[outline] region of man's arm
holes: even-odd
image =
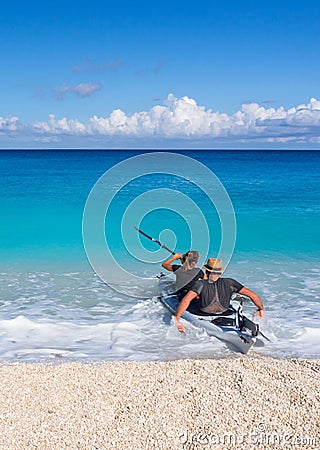
[[[176,325],[179,331],[181,332],[185,332],[185,329],[183,325],[180,321],[180,319],[182,315],[186,310],[193,299],[197,297],[197,293],[193,291],[189,291],[183,298],[180,303],[176,311],[175,316]]]
[[[239,292],[240,294],[250,298],[255,305],[257,306],[258,310],[254,313],[254,317],[258,316],[262,318],[264,317],[264,312],[265,310],[261,299],[256,293],[245,287],[243,287]]]
[[[174,254],[171,258],[166,261],[162,263],[162,267],[169,271],[173,271],[171,264],[173,261],[178,260],[180,259],[182,255],[179,253]]]

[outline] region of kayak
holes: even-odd
[[[192,313],[188,310],[183,313],[182,318],[189,322],[195,327],[204,329],[209,336],[213,336],[224,342],[231,350],[239,352],[246,355],[257,340],[257,336],[260,334],[259,325],[255,323],[242,314],[242,305],[245,298],[239,295],[233,299],[232,305],[227,312],[221,315],[203,315]],[[174,315],[179,303],[178,297],[173,290],[174,282],[171,278],[162,273],[158,276],[159,280],[158,289],[160,302]],[[233,306],[236,301],[237,307]]]

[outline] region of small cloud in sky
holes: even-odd
[[[163,61],[159,61],[153,68],[152,71],[155,73],[159,72],[163,69],[164,63]]]
[[[52,88],[55,98],[62,101],[67,93],[73,93],[77,96],[81,98],[90,97],[96,92],[102,89],[102,83],[94,83],[91,82],[87,83],[81,83],[75,86],[64,84],[60,86]]]
[[[11,132],[15,132],[19,130],[20,126],[20,122],[18,117],[14,116],[6,118],[0,116],[0,134],[6,134]]]
[[[73,72],[77,73],[92,72],[96,73],[110,71],[118,69],[124,65],[123,60],[106,61],[102,63],[97,63],[92,60],[88,59],[82,64],[74,66],[72,69]]]
[[[36,87],[32,96],[34,98],[40,100],[47,100],[48,98],[48,94],[44,89],[40,87]]]
[[[161,60],[155,65],[151,67],[144,69],[139,70],[134,73],[137,75],[142,76],[150,74],[155,74],[159,72],[163,69],[164,65],[164,62]]]

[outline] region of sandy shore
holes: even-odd
[[[320,449],[320,360],[278,360],[254,355],[224,360],[188,360],[140,363],[130,362],[110,362],[95,364],[68,363],[56,365],[32,364],[13,364],[0,366],[1,386],[0,409],[0,448],[8,450],[44,449],[136,449],[273,449]]]

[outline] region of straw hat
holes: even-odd
[[[220,259],[213,258],[209,258],[207,264],[203,266],[204,269],[209,272],[217,274],[222,274],[224,270],[222,266],[222,260]]]

